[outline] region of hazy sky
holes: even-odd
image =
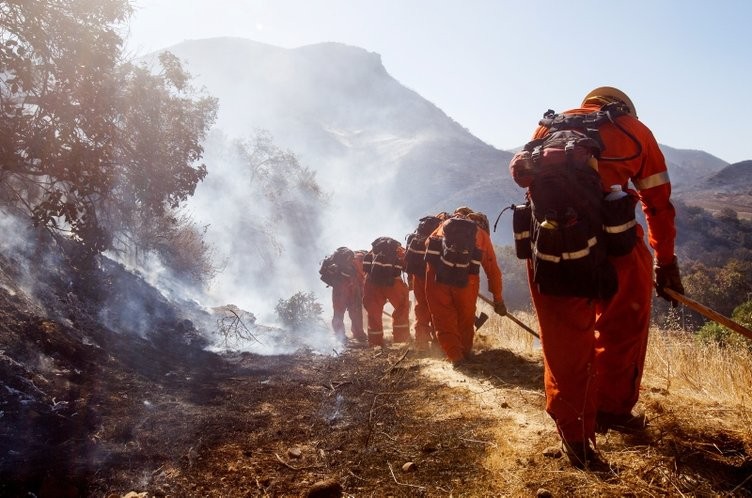
[[[541,114],[549,108],[560,111],[579,105],[583,95],[596,86],[609,85],[619,87],[633,99],[641,120],[650,126],[659,142],[674,148],[703,150],[730,163],[752,159],[752,142],[745,118],[752,116],[752,37],[748,28],[752,20],[752,0],[569,0],[320,0],[135,0],[136,11],[130,25],[129,52],[137,56],[187,40],[223,36],[241,37],[286,48],[331,41],[357,46],[381,55],[384,66],[394,78],[432,102],[482,140],[504,150],[526,143]]]

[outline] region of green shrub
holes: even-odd
[[[299,291],[287,300],[280,299],[275,307],[277,313],[280,320],[287,328],[295,331],[314,326],[319,328],[323,323],[321,316],[324,310],[312,292],[307,293]]]
[[[699,331],[697,335],[700,340],[705,343],[714,342],[722,347],[737,348],[745,348],[752,351],[752,340],[715,322],[707,322]],[[731,319],[747,328],[752,328],[752,301],[748,301],[735,308],[732,314]]]

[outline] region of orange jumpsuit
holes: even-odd
[[[418,347],[426,347],[434,337],[434,329],[432,323],[432,319],[426,294],[426,280],[425,275],[419,275],[415,274],[410,276],[412,283],[412,289],[414,294],[415,300],[414,312],[415,316],[415,340]]]
[[[607,301],[546,295],[539,293],[533,281],[531,263],[528,259],[528,273],[533,302],[538,316],[545,369],[546,410],[555,421],[561,437],[570,442],[595,441],[595,421],[597,412],[620,415],[629,413],[638,400],[647,344],[653,288],[653,258],[643,241],[644,231],[637,225],[638,241],[631,253],[620,257],[609,257],[618,275],[618,292]],[[671,187],[664,158],[651,131],[635,117],[627,115],[616,118],[617,122],[629,131],[641,143],[642,151],[638,157],[627,161],[597,161],[605,193],[611,185],[617,184],[626,187],[629,180],[636,186],[647,221],[649,243],[659,264],[668,264],[673,260],[675,232],[674,209],[670,201]],[[611,122],[600,126],[600,133],[605,145],[604,157],[628,157],[636,153],[637,145]],[[566,113],[585,113],[599,110],[598,105],[588,105]],[[538,127],[533,138],[545,137],[547,128]]]
[[[356,250],[353,262],[355,270],[349,279],[333,286],[332,291],[333,317],[331,323],[336,337],[343,342],[346,338],[344,322],[344,315],[347,310],[351,323],[351,330],[353,338],[360,341],[366,341],[366,335],[363,328],[363,308],[362,303],[364,279],[363,264],[363,253]]]
[[[449,361],[456,362],[468,356],[472,349],[475,330],[474,326],[476,307],[480,285],[480,275],[470,274],[467,286],[460,288],[436,282],[436,271],[430,261],[427,265],[425,288],[437,340],[444,351]],[[502,276],[489,234],[479,227],[476,231],[476,246],[481,252],[481,265],[488,279],[488,287],[495,301],[502,301]],[[432,237],[443,237],[443,228],[446,221],[433,232]]]
[[[409,292],[407,284],[402,280],[401,276],[394,278],[394,283],[388,287],[374,285],[370,280],[370,275],[366,274],[363,295],[363,304],[368,314],[368,343],[372,346],[384,346],[383,322],[382,315],[384,306],[388,301],[393,307],[392,320],[393,342],[409,342],[410,338],[409,323]],[[404,248],[398,247],[398,254],[401,267],[404,267],[404,259],[405,255]]]

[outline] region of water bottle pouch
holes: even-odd
[[[520,259],[528,259],[532,258],[531,236],[532,224],[532,209],[529,203],[513,207],[513,230],[516,256]]]
[[[631,196],[628,195],[613,201],[604,201],[602,212],[604,238],[609,256],[622,256],[630,253],[636,244],[637,236],[635,213],[635,202]]]
[[[616,272],[605,256],[604,248],[599,243],[586,220],[582,220],[563,227],[544,228],[534,218],[533,279],[542,294],[594,298],[610,298],[616,290],[617,282]]]

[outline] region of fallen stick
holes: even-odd
[[[393,364],[387,369],[384,372],[384,374],[387,374],[391,372],[406,356],[410,350],[409,348],[406,348],[405,351],[401,357]]]
[[[287,463],[276,453],[274,453],[274,454],[278,461],[284,465],[286,467],[293,470],[301,470],[301,469],[291,465]]]
[[[277,453],[273,453],[278,461],[286,467],[292,470],[296,470],[296,471],[314,468],[318,467],[317,465],[313,465],[301,467],[297,467],[289,464],[282,459]]]
[[[327,396],[331,396],[331,394],[335,392],[337,388],[342,387],[340,386],[352,383],[349,381],[345,381],[338,383],[335,386],[330,380],[329,385],[323,384],[321,385],[325,388],[330,390]]]
[[[402,483],[397,480],[390,462],[387,462],[392,476],[394,481],[397,485],[403,486],[412,487],[420,489],[425,489],[425,486],[414,485],[412,484],[406,483]]]
[[[702,304],[687,297],[669,288],[664,288],[663,291],[672,298],[712,320],[752,340],[752,330],[751,330],[723,315]]]

